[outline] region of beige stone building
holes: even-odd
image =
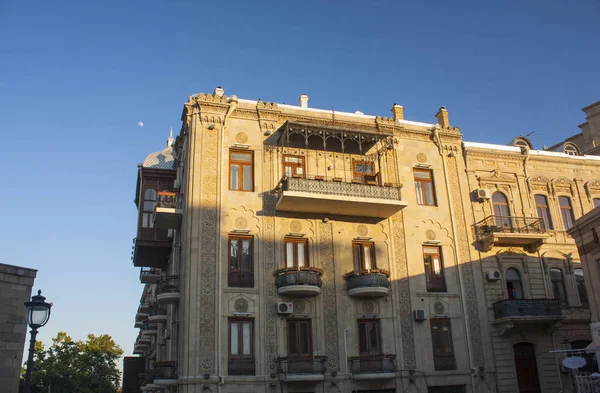
[[[593,198],[600,195],[594,184],[599,158],[533,150],[520,138],[514,147],[463,142],[459,129],[450,125],[446,108],[440,108],[433,124],[404,120],[402,105],[393,105],[391,118],[309,108],[307,95],[301,95],[298,106],[240,99],[217,88],[213,94],[192,95],[183,108],[181,134],[162,151],[149,155],[139,169],[136,201],[140,214],[132,256],[144,288],[135,323],[141,329],[134,351],[147,359],[147,370],[142,389],[184,392],[424,392],[555,392],[562,380],[551,348],[589,342],[589,314],[573,240],[566,234],[561,217],[572,220],[591,209]],[[540,208],[538,194],[546,197],[546,211]],[[570,209],[567,213],[563,198],[569,197]]]

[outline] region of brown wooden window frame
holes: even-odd
[[[548,203],[548,199],[546,195],[540,194],[535,194],[534,197],[535,204],[538,217],[541,218],[544,225],[544,230],[553,230],[554,228],[553,221],[551,215],[550,209]],[[538,197],[543,198],[543,203],[538,203]],[[546,219],[547,216],[547,221]]]
[[[435,370],[456,370],[456,364],[453,341],[452,335],[451,320],[450,318],[430,318],[430,328],[431,332],[434,361],[434,366]],[[448,329],[447,337],[442,333],[445,326]],[[442,344],[440,348],[436,344],[436,343]]]
[[[381,342],[381,334],[380,319],[358,319],[358,351],[360,356],[382,355]],[[365,347],[368,347],[366,351],[362,351],[362,343],[363,337],[361,337],[361,325],[364,326],[365,333],[366,337],[364,337],[365,341]],[[372,351],[372,342],[370,334],[373,330],[374,328],[377,349]]]
[[[553,293],[556,299],[560,300],[561,305],[568,305],[568,297],[565,282],[565,278],[562,268],[553,267],[549,269],[549,274]],[[552,274],[553,271],[556,271],[560,273],[560,279],[554,278]]]
[[[417,195],[417,204],[425,206],[437,206],[436,196],[434,183],[433,172],[431,169],[414,168],[413,173]],[[428,174],[428,178],[420,178],[415,175],[418,173],[424,173]],[[427,185],[430,184],[431,193],[428,192]]]
[[[249,192],[253,192],[254,188],[254,151],[231,149],[229,151],[229,182],[228,184],[229,190],[236,191]],[[250,167],[250,178],[249,182],[250,188],[248,189],[244,189],[244,167]],[[232,169],[234,165],[238,165],[237,182],[237,188],[233,188],[232,185],[233,172]],[[231,157],[235,154],[246,155],[251,159],[247,160],[240,160],[234,159]]]
[[[312,356],[312,321],[309,319],[288,319],[286,325],[287,354],[288,357],[308,357]],[[307,353],[302,353],[301,348],[301,325],[307,326],[306,330],[307,334],[306,338],[308,351]],[[292,353],[291,348],[291,338],[289,333],[291,324],[294,326],[295,334],[295,342],[294,344],[298,350],[296,353]]]
[[[600,198],[592,198],[592,206],[593,208],[600,207]]]
[[[286,237],[284,240],[284,268],[290,268],[309,267],[308,243],[308,239],[302,238],[295,238]],[[301,266],[299,265],[298,252],[298,244],[304,244],[304,264]],[[288,244],[292,244],[293,250],[293,257],[292,265],[288,264]]]
[[[153,219],[154,213],[154,209],[156,205],[158,198],[158,193],[154,188],[150,187],[144,190],[144,194],[142,202],[142,209],[141,226],[142,228],[153,229],[154,227],[154,223]],[[148,199],[148,192],[152,192],[155,199]],[[147,203],[151,203],[151,207],[147,208]]]
[[[422,245],[423,260],[426,280],[427,292],[447,292],[447,288],[445,279],[444,264],[443,259],[442,250],[441,246],[429,245]],[[440,272],[439,274],[440,278],[435,277],[438,275],[435,272],[435,266],[433,256],[437,256],[439,260],[439,264]],[[434,248],[437,250],[437,254],[426,252],[426,248]],[[427,256],[432,256],[431,262],[427,262]]]
[[[566,230],[570,229],[574,225],[575,219],[572,202],[571,198],[563,195],[564,196],[558,196],[558,201],[562,219],[564,228]],[[568,205],[563,205],[560,201],[566,201]]]
[[[374,163],[370,161],[358,160],[352,160],[352,182],[355,183],[376,185],[379,184],[379,173],[375,173]],[[365,174],[364,172],[356,171],[356,165],[368,165],[371,169],[371,174]]]
[[[230,234],[228,237],[227,261],[228,265],[228,286],[233,287],[254,287],[254,279],[253,242],[254,238],[250,235],[236,235]],[[232,240],[237,240],[239,244],[243,244],[243,241],[249,240],[249,268],[243,268],[243,254],[240,247],[237,256],[237,268],[232,268]]]
[[[287,167],[291,168],[291,172],[292,172],[290,177],[305,178],[306,176],[306,164],[305,157],[300,155],[284,154],[282,159],[283,167],[283,171],[284,175],[289,176],[286,171]],[[286,162],[286,158],[292,158],[301,159],[301,163]],[[302,169],[302,173],[298,175],[297,171],[298,167]]]
[[[352,241],[353,265],[355,271],[365,270],[370,270],[377,269],[377,265],[375,255],[375,246],[374,242],[360,242],[357,241],[353,242]],[[364,248],[366,246],[370,246],[371,252],[370,251],[371,257],[371,267],[365,267]],[[360,266],[356,266],[356,253],[358,247],[359,253],[359,262]]]
[[[228,353],[229,355],[229,359],[249,359],[254,358],[254,318],[248,318],[232,317],[228,319],[228,325],[229,349]],[[244,342],[243,337],[243,329],[242,327],[244,323],[250,323],[250,354],[244,354],[239,352],[243,352],[243,346]],[[238,354],[232,354],[232,323],[238,323],[239,328],[238,331]]]

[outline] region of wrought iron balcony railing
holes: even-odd
[[[277,359],[279,367],[288,374],[324,374],[326,370],[325,363],[327,358],[324,356],[308,356],[304,357],[281,357]]]
[[[177,196],[175,192],[168,192],[164,191],[162,192],[158,192],[158,198],[156,203],[156,207],[159,208],[180,208]]]
[[[154,304],[152,306],[151,304],[148,314],[150,316],[152,316],[167,315],[167,309],[159,306],[158,304]]]
[[[476,234],[479,239],[495,233],[506,233],[529,234],[542,234],[546,232],[542,218],[530,217],[500,216],[491,215],[486,218],[475,225]]]
[[[147,320],[143,324],[142,331],[157,331],[158,329],[158,324],[154,322],[151,322]]]
[[[277,288],[295,285],[308,285],[320,287],[322,286],[322,270],[314,267],[301,267],[297,268],[286,268],[275,271],[275,284]]]
[[[255,358],[251,357],[253,358],[249,358],[229,359],[228,362],[228,375],[255,375]]]
[[[153,362],[154,370],[154,380],[174,380],[178,379],[178,373],[177,366],[176,362],[172,361],[165,361],[161,362]]]
[[[364,270],[356,270],[346,274],[344,277],[346,280],[348,291],[358,288],[373,287],[382,287],[389,288],[390,284],[389,279],[389,272],[382,269],[368,269]]]
[[[143,375],[145,384],[143,385],[152,384],[154,383],[154,370],[146,370],[146,371]]]
[[[179,280],[179,276],[168,276],[164,278],[157,281],[157,290],[156,294],[158,295],[166,293],[180,293]]]
[[[349,181],[340,177],[316,176],[307,176],[305,177],[290,177],[284,176],[280,182],[277,191],[294,191],[320,194],[381,199],[401,200],[401,186],[394,183],[385,183],[381,185],[375,180],[362,183]]]
[[[454,370],[457,368],[455,356],[453,354],[445,355],[435,354],[434,357],[434,369],[437,370]]]
[[[493,303],[494,315],[496,319],[508,317],[554,317],[558,318],[562,317],[561,310],[560,300],[556,299],[507,299]]]
[[[380,355],[367,355],[352,357],[349,358],[350,368],[352,374],[379,373],[392,373],[396,371],[395,359],[395,355],[387,354]]]
[[[161,272],[161,269],[157,268],[147,267],[141,267],[140,272],[140,281],[145,284],[145,278],[148,276],[160,276]]]

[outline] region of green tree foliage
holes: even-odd
[[[52,339],[52,345],[46,350],[41,342],[37,342],[35,348],[31,393],[69,393],[73,392],[86,393],[113,393],[117,391],[119,385],[120,373],[117,368],[117,362],[124,352],[114,341],[109,334],[97,336],[90,334],[85,342],[81,341],[74,341],[65,332],[59,332],[56,337]]]

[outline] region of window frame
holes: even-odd
[[[569,196],[561,195],[557,197],[558,203],[561,215],[563,226],[565,230],[570,229],[574,224],[575,220],[574,211],[571,198]],[[568,202],[568,206],[564,206],[561,204],[561,200],[565,200]]]
[[[283,154],[282,160],[283,172],[284,175],[288,176],[286,172],[286,167],[290,167],[293,174],[289,177],[306,178],[306,163],[305,156],[299,155],[287,154]],[[296,163],[289,163],[284,160],[289,157],[296,158],[300,158],[302,162],[300,164]],[[302,174],[297,174],[296,172],[298,168],[302,168]]]
[[[453,340],[451,322],[451,318],[430,318],[430,328],[434,361],[434,366],[435,370],[452,370],[456,369],[456,363]],[[438,358],[451,358],[452,361],[450,366],[441,367],[436,364],[435,359]],[[444,327],[448,327],[448,332],[449,342],[446,342],[443,332]],[[437,348],[435,338],[436,334],[438,337],[438,342],[442,344],[442,348]],[[434,327],[434,326],[437,326],[437,332]]]
[[[141,228],[150,229],[154,229],[154,222],[153,217],[156,204],[158,200],[158,193],[154,188],[150,187],[145,189],[142,202],[142,211],[141,224]],[[146,202],[152,202],[152,206],[151,210],[146,210]],[[149,190],[153,192],[154,199],[147,199]]]
[[[308,239],[303,238],[284,237],[284,268],[289,269],[307,268],[310,267],[308,251]],[[304,265],[299,267],[298,253],[298,244],[304,244]],[[288,255],[287,250],[288,244],[293,244],[293,259],[291,267],[288,263]]]
[[[227,257],[228,271],[228,286],[233,287],[245,287],[254,288],[254,263],[253,259],[254,243],[253,245],[254,236],[250,235],[245,235],[229,234],[228,239]],[[232,240],[237,240],[241,245],[243,241],[248,240],[250,241],[249,260],[249,268],[243,268],[243,253],[238,251],[237,260],[237,267],[232,269]],[[244,282],[244,277],[250,277],[249,283]],[[237,281],[233,278],[237,276]]]
[[[358,331],[357,329],[358,339],[358,350],[359,356],[369,356],[380,355],[382,354],[381,343],[381,328],[379,319],[366,319],[358,319],[357,323]],[[368,347],[366,352],[361,352],[361,341],[362,339],[360,331],[361,325],[365,326],[366,339],[365,346]],[[369,333],[371,332],[373,328],[375,328],[377,347],[376,351],[373,351],[372,348],[371,338]]]
[[[228,189],[232,191],[250,192],[254,192],[254,152],[249,150],[229,149],[229,178]],[[250,189],[244,189],[244,167],[249,165],[250,169]],[[234,164],[238,166],[237,182],[238,188],[232,188],[232,168]],[[242,160],[236,160],[232,158],[232,154],[237,154],[248,155],[250,159],[248,161]]]
[[[593,209],[594,209],[598,207],[600,207],[600,198],[592,198],[592,205]]]
[[[255,357],[254,352],[255,351],[254,344],[254,318],[232,317],[228,317],[228,343],[229,341],[228,359],[234,360],[243,359],[252,359]],[[242,327],[244,323],[250,323],[250,335],[249,339],[250,343],[250,354],[244,354],[239,352],[243,352],[243,328],[238,329],[238,354],[232,354],[232,323],[238,323],[238,327]]]
[[[352,160],[352,183],[369,184],[377,184],[379,176],[375,172],[375,168],[374,163],[370,161],[360,160]],[[366,174],[363,172],[356,172],[356,165],[368,165],[371,169],[371,174]],[[372,178],[372,180],[367,180],[367,178]]]
[[[444,265],[442,251],[442,247],[435,245],[422,245],[423,264],[424,264],[427,292],[447,292],[447,285],[445,279]],[[426,256],[436,256],[439,258],[440,278],[436,278],[435,267],[434,261],[433,257],[430,263],[426,261]],[[426,252],[426,248],[433,248],[437,249],[437,254]]]
[[[551,267],[548,271],[553,292],[553,296],[560,301],[561,305],[568,305],[568,299],[565,282],[565,277],[562,269],[555,267]],[[557,280],[552,277],[552,270],[560,272],[560,280]],[[559,287],[563,289],[561,294],[560,288],[557,292],[557,286],[561,286]]]
[[[312,347],[312,323],[311,319],[286,319],[286,347],[288,357],[311,357],[313,352]],[[308,353],[301,353],[301,333],[300,324],[306,324],[307,328],[307,341]],[[296,340],[295,344],[297,349],[298,349],[298,353],[291,353],[290,348],[291,342],[289,333],[291,324],[295,325],[295,330]]]
[[[585,283],[584,272],[583,268],[573,268],[573,274],[575,278],[576,287],[581,306],[585,308],[589,308],[589,298],[587,290]],[[581,271],[581,276],[576,273],[577,271]]]
[[[509,267],[504,271],[505,283],[505,287],[507,294],[507,298],[512,300],[516,300],[525,299],[524,288],[523,283],[523,279],[520,271],[514,267]],[[515,296],[514,288],[511,293],[511,291],[508,287],[510,283],[518,283],[521,297]],[[507,280],[508,274],[506,273],[510,270],[515,271],[519,277],[518,281],[516,280]]]
[[[424,206],[437,206],[437,202],[433,172],[434,171],[430,169],[418,168],[413,168],[413,176],[415,184],[416,196],[417,201],[417,205]],[[429,176],[429,178],[417,178],[415,173],[427,173]],[[427,184],[430,184],[431,190],[431,195],[429,196],[427,190]],[[433,203],[429,203],[430,196]],[[420,194],[421,198],[418,198]]]
[[[374,242],[353,241],[352,244],[353,263],[354,271],[362,271],[373,270],[377,269],[377,264],[375,254],[375,246]],[[371,246],[371,268],[365,268],[364,250],[364,246]],[[356,260],[356,250],[355,246],[359,248],[359,255],[360,265],[358,270],[355,264]]]
[[[545,230],[554,230],[554,226],[548,201],[548,197],[543,194],[534,194],[534,200],[538,217],[541,218],[545,228]],[[543,198],[545,204],[538,204],[538,197]],[[545,212],[548,219],[547,223],[543,214]],[[540,215],[540,211],[542,211],[542,215]]]

